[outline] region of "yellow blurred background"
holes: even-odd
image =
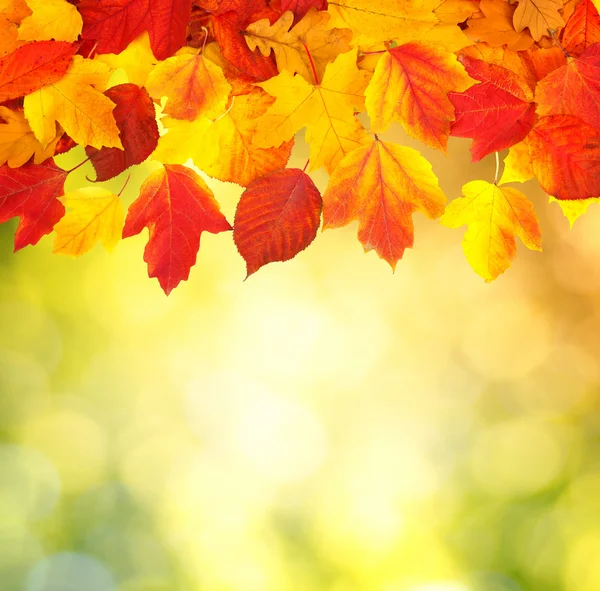
[[[166,298],[142,260],[147,234],[123,241],[110,256],[100,246],[79,260],[52,255],[52,237],[12,255],[15,221],[0,227],[0,590],[9,591],[596,591],[600,588],[600,395],[600,209],[594,204],[572,230],[560,211],[531,181],[523,189],[535,203],[543,230],[544,253],[531,252],[520,245],[516,263],[494,283],[487,284],[470,269],[461,250],[462,230],[450,230],[417,214],[415,248],[406,252],[395,273],[372,252],[364,256],[354,226],[324,232],[293,261],[269,265],[244,282],[245,268],[229,234],[203,234],[198,261],[189,279]],[[494,180],[494,156],[471,165],[467,140],[451,140],[450,158],[416,144],[395,127],[384,139],[412,145],[429,158],[449,199],[459,196],[462,184],[475,179]],[[230,222],[242,189],[208,179]],[[136,169],[123,196],[129,206],[152,165]],[[87,184],[88,164],[69,177],[67,191]],[[290,166],[303,167],[308,151],[300,136]],[[66,168],[85,159],[80,147],[56,161]],[[126,174],[103,185],[119,192]],[[327,179],[319,172],[312,176],[323,190]]]

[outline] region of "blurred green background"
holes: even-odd
[[[319,234],[315,243],[291,262],[266,266],[244,283],[245,269],[229,234],[203,234],[198,262],[190,277],[167,298],[147,275],[142,256],[147,234],[123,241],[110,256],[99,246],[79,260],[52,255],[52,237],[12,255],[15,221],[0,227],[0,587],[1,591],[598,591],[600,587],[600,418],[599,411],[600,293],[600,209],[595,204],[571,231],[557,204],[551,204],[533,182],[523,188],[536,205],[544,236],[544,254],[520,247],[516,263],[494,283],[486,284],[469,268],[461,249],[462,231],[445,228],[416,214],[416,248],[406,252],[395,273],[373,253],[364,256],[353,226]],[[494,180],[494,156],[472,166],[466,140],[451,140],[450,159],[407,140],[396,127],[386,138],[415,146],[431,160],[449,200],[460,195],[461,184],[474,179]],[[242,189],[208,180],[230,222]],[[136,170],[123,196],[127,205],[133,201],[150,167]],[[70,176],[67,190],[87,185],[89,164]],[[57,159],[65,168],[84,160],[81,148]],[[291,165],[303,167],[308,152],[300,137]],[[104,185],[119,192],[126,174]],[[315,173],[314,178],[324,189],[326,176]]]

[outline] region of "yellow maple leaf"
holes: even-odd
[[[126,77],[126,81],[140,86],[145,86],[149,74],[152,68],[158,63],[152,52],[148,32],[144,31],[119,54],[102,54],[94,56],[94,60],[108,65],[115,72],[108,85],[110,86],[114,85],[114,77],[120,74],[119,70],[122,70]]]
[[[310,83],[318,83],[322,77],[326,67],[337,55],[349,51],[353,32],[347,28],[337,28],[329,29],[330,16],[327,12],[317,11],[314,7],[291,29],[294,19],[294,12],[287,11],[272,25],[267,17],[249,25],[244,33],[248,47],[252,50],[259,49],[265,57],[274,52],[279,72],[285,70],[291,73],[297,73]]]
[[[0,58],[1,58],[11,53],[26,42],[18,40],[18,29],[19,25],[24,18],[31,15],[31,11],[24,0],[0,0]]]
[[[346,154],[368,141],[368,135],[353,113],[364,109],[364,92],[371,74],[356,67],[357,49],[337,57],[335,61],[327,66],[323,79],[319,85],[311,85],[303,78],[285,71],[267,81],[257,84],[277,99],[259,121],[254,143],[262,147],[276,147],[292,139],[295,133],[306,126],[306,139],[310,146],[310,169],[314,170],[324,166],[329,173]]]
[[[561,209],[564,216],[568,219],[571,230],[574,224],[580,217],[586,213],[589,206],[596,203],[600,203],[600,199],[599,197],[577,200],[559,200],[551,196],[549,196],[549,203],[556,202]]]
[[[478,9],[479,2],[476,0],[442,0],[434,10],[435,15],[439,18],[442,23],[455,24],[462,23],[473,15]]]
[[[33,156],[35,164],[39,164],[54,155],[56,145],[63,133],[57,134],[51,143],[44,149],[40,143],[35,137],[22,111],[14,111],[0,105],[0,120],[4,120],[4,124],[0,123],[0,166],[6,164],[13,169],[22,166]]]
[[[529,148],[529,142],[526,136],[524,140],[510,147],[507,155],[504,160],[504,168],[500,183],[502,184],[512,182],[517,182],[522,183],[534,178],[533,168]]]
[[[359,222],[358,237],[366,252],[373,249],[394,268],[406,249],[414,244],[412,214],[418,210],[433,219],[442,214],[446,199],[439,186],[430,164],[419,152],[411,148],[383,142],[377,139],[371,144],[358,148],[344,158],[333,173],[323,197],[324,229],[342,227],[355,220]]]
[[[53,252],[77,257],[86,254],[99,240],[110,253],[121,238],[124,222],[124,209],[120,198],[107,190],[95,187],[87,187],[67,194],[60,198],[68,211],[54,228],[56,235]]]
[[[33,14],[23,19],[20,25],[17,38],[22,41],[38,41],[49,40],[73,42],[78,38],[82,30],[83,22],[82,18],[76,7],[66,0],[25,0]]]
[[[468,226],[462,244],[467,259],[474,270],[488,282],[496,278],[508,268],[516,255],[516,239],[517,235],[529,249],[541,251],[541,235],[538,221],[532,204],[523,193],[511,187],[499,186],[481,180],[470,182],[463,186],[463,197],[454,200],[447,207],[440,221],[444,225],[451,228],[456,228],[464,225]]]
[[[178,119],[193,120],[200,116],[215,118],[222,114],[225,110],[231,87],[227,81],[221,68],[192,48],[184,48],[178,54],[158,63],[148,76],[146,87],[150,96],[156,99],[167,97],[163,110],[166,114]]]
[[[513,16],[513,23],[516,31],[520,32],[528,27],[534,40],[540,41],[543,36],[550,36],[550,32],[553,32],[565,25],[565,21],[559,12],[563,7],[563,0],[518,0],[518,5]]]
[[[421,0],[417,2],[410,0],[336,0],[328,2],[328,10],[332,17],[332,26],[347,27],[354,31],[353,43],[361,46],[394,40],[400,43],[418,40],[439,21],[433,11],[440,6],[440,0]]]
[[[166,164],[183,164],[192,158],[196,166],[209,175],[223,181],[234,182],[245,187],[259,177],[274,170],[285,167],[289,158],[292,146],[292,141],[285,143],[278,148],[261,148],[252,141],[259,128],[258,119],[275,100],[265,92],[257,88],[247,95],[233,97],[233,104],[226,114],[214,121],[204,118],[199,118],[193,121],[178,120],[166,117],[162,121],[168,132],[160,138],[158,146],[152,157]]]
[[[25,115],[36,137],[45,149],[56,135],[56,122],[58,121],[69,136],[77,143],[83,145],[90,145],[98,149],[104,146],[123,149],[116,123],[113,115],[114,103],[93,86],[105,87],[111,75],[111,69],[105,64],[76,55],[65,77],[26,96],[24,100]]]

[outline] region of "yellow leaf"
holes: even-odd
[[[245,187],[259,177],[274,170],[285,167],[289,158],[293,142],[287,142],[278,148],[261,148],[251,142],[258,130],[258,119],[275,100],[262,90],[255,88],[250,94],[233,97],[233,104],[226,114],[215,121],[200,117],[194,121],[187,121],[165,118],[161,121],[169,132],[161,137],[153,158],[165,164],[184,164],[191,157],[196,166],[209,175],[223,181],[234,182]]]
[[[529,150],[529,142],[526,136],[524,140],[510,147],[507,155],[504,160],[504,168],[500,183],[518,182],[523,183],[533,178],[534,176],[531,158]]]
[[[442,2],[435,8],[434,13],[443,23],[454,24],[462,23],[473,15],[478,9],[479,4],[477,0],[442,0]]]
[[[391,40],[395,40],[400,44],[415,40],[420,40],[423,34],[439,22],[433,11],[440,6],[440,0],[421,0],[417,2],[413,0],[336,0],[328,2],[328,10],[332,17],[332,26],[347,27],[354,31],[353,43],[360,46]]]
[[[565,25],[565,21],[559,12],[563,7],[563,0],[518,0],[519,3],[513,15],[513,23],[516,31],[520,32],[528,27],[534,40],[540,41],[543,36],[550,36],[550,31],[555,31]]]
[[[324,229],[344,226],[358,219],[358,237],[366,252],[373,249],[394,268],[406,249],[412,246],[414,241],[412,214],[418,210],[433,219],[442,213],[446,200],[428,161],[412,148],[382,142],[378,139],[369,145],[358,148],[343,159],[331,176],[328,187],[323,196]]]
[[[474,270],[488,282],[496,278],[508,268],[516,255],[516,239],[517,235],[529,249],[541,251],[541,235],[538,221],[533,206],[523,193],[513,188],[495,185],[482,181],[472,181],[463,186],[463,197],[456,199],[450,203],[440,221],[444,225],[451,228],[456,228],[464,225],[468,226],[462,244],[467,259]]]
[[[600,203],[600,198],[591,198],[579,200],[559,200],[551,196],[550,195],[549,200],[550,203],[555,202],[559,205],[564,215],[568,220],[571,229],[578,218],[586,213],[589,206],[595,203]]]
[[[219,66],[208,60],[196,50],[186,48],[177,54],[159,63],[150,73],[146,86],[150,96],[156,99],[163,97],[168,97],[163,109],[166,114],[178,119],[193,120],[200,116],[215,118],[221,115],[225,111],[228,98],[231,88]]]
[[[0,119],[5,120],[4,124],[0,123],[0,166],[7,163],[10,168],[22,167],[33,155],[35,164],[39,164],[54,155],[55,148],[62,134],[56,134],[53,140],[45,150],[35,137],[22,111],[13,111],[0,105]]]
[[[122,203],[119,197],[102,188],[88,187],[67,194],[60,198],[68,211],[54,228],[56,235],[53,252],[77,257],[86,254],[99,240],[110,253],[121,238],[124,221],[124,211]]]
[[[119,54],[103,54],[95,56],[93,60],[106,64],[113,70],[123,70],[127,78],[128,82],[141,86],[145,86],[149,74],[152,68],[158,63],[152,52],[148,32],[145,31],[140,35]]]
[[[317,11],[314,7],[291,29],[294,19],[294,13],[287,10],[272,26],[267,18],[258,21],[249,25],[244,34],[249,50],[259,49],[264,56],[269,56],[273,49],[279,71],[286,71],[299,74],[308,82],[312,84],[317,83],[323,76],[326,67],[338,54],[349,52],[352,30],[345,28],[328,29],[330,16],[327,12]],[[313,64],[316,73],[313,73]]]
[[[113,115],[114,103],[93,86],[105,87],[111,74],[110,68],[104,64],[76,55],[66,75],[60,80],[28,95],[24,100],[25,115],[36,137],[45,149],[52,140],[56,133],[55,125],[57,120],[69,136],[77,143],[83,145],[90,145],[98,149],[104,146],[123,149],[119,135],[119,131]]]
[[[22,20],[19,28],[18,39],[24,41],[39,41],[50,40],[70,42],[76,41],[82,30],[83,20],[76,7],[65,0],[25,0],[33,14]]]
[[[356,67],[357,51],[353,51],[339,55],[334,62],[328,65],[321,84],[313,86],[300,76],[294,76],[286,71],[271,79],[258,85],[277,99],[267,112],[259,119],[255,142],[260,147],[275,147],[292,139],[295,133],[305,126],[307,127],[306,139],[310,146],[310,169],[314,170],[324,166],[330,173],[344,156],[369,140],[368,135],[354,115],[355,110],[364,110],[364,92],[371,74]]]

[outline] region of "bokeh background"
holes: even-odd
[[[536,205],[543,231],[544,253],[531,252],[520,245],[516,263],[494,283],[488,285],[469,268],[461,248],[462,233],[416,215],[416,247],[406,252],[395,273],[372,252],[365,256],[356,237],[357,225],[327,231],[293,261],[269,265],[244,282],[245,268],[229,234],[202,235],[200,255],[190,278],[166,298],[141,259],[147,234],[123,241],[110,256],[99,246],[79,260],[52,255],[52,237],[12,255],[15,221],[0,227],[0,590],[11,591],[596,591],[600,588],[600,208],[594,204],[572,230],[560,210],[531,182],[523,188]],[[458,196],[465,181],[494,178],[494,156],[472,166],[466,140],[451,140],[450,158],[411,142],[396,127],[384,138],[415,146],[430,159],[449,200]],[[230,222],[242,189],[209,180]],[[152,165],[135,170],[123,197],[130,204]],[[88,184],[89,164],[70,176],[67,190]],[[57,159],[65,168],[84,160],[81,148]],[[291,164],[303,167],[308,151],[300,137]],[[105,185],[119,192],[126,174]],[[326,176],[316,173],[313,178],[324,188]]]

